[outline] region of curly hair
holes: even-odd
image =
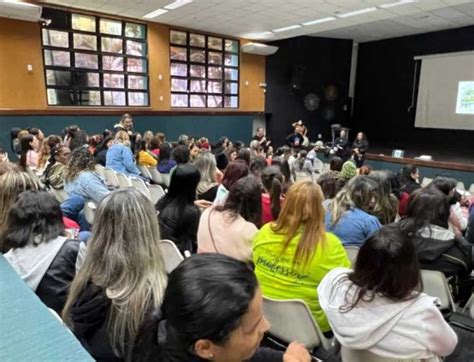
[[[71,154],[67,168],[65,176],[65,180],[68,182],[72,181],[83,171],[95,171],[95,161],[93,156],[87,147],[81,147],[75,149]]]

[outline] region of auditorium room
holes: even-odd
[[[281,362],[474,362],[474,0],[0,0],[0,361]]]

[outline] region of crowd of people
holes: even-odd
[[[133,130],[133,118],[126,113],[111,131],[91,136],[77,126],[66,127],[61,134],[45,136],[40,129],[12,130],[12,149],[19,160],[0,159],[0,249],[9,263],[46,306],[56,311],[90,354],[97,360],[224,361],[310,361],[311,356],[303,345],[294,340],[285,351],[270,348],[262,341],[270,326],[262,311],[263,298],[304,300],[323,334],[352,349],[365,349],[382,356],[396,358],[426,358],[449,355],[457,345],[458,337],[436,306],[434,297],[423,294],[420,269],[440,270],[447,276],[456,302],[464,305],[472,294],[473,283],[474,203],[456,191],[456,180],[439,176],[427,187],[421,187],[419,169],[407,164],[398,174],[384,170],[372,170],[363,163],[368,144],[363,132],[357,135],[351,154],[336,152],[343,142],[338,139],[327,170],[317,145],[305,147],[305,126],[295,122],[295,131],[288,144],[274,150],[261,128],[249,145],[223,137],[212,145],[207,138],[181,135],[176,142],[169,142],[164,134],[148,131],[141,135]],[[139,167],[151,168],[170,178],[165,193],[154,206],[145,195],[133,188],[114,188],[96,171],[99,166],[152,183]],[[168,276],[159,244],[162,239],[172,240],[183,255],[191,254]],[[90,201],[98,205],[92,226],[84,215],[84,205]],[[361,248],[352,266],[345,247]],[[63,190],[67,196],[60,204],[51,190]]]

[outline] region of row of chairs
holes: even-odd
[[[456,189],[463,192],[468,191],[469,193],[474,195],[474,183],[471,184],[469,188],[470,189],[466,189],[465,184],[461,181],[459,181],[456,186]],[[425,187],[429,185],[433,180],[432,178],[425,177],[422,179],[421,186],[424,187]]]

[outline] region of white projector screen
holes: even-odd
[[[470,130],[474,130],[474,52],[467,53],[455,53],[432,56],[422,57],[421,69],[415,123],[415,127]]]

